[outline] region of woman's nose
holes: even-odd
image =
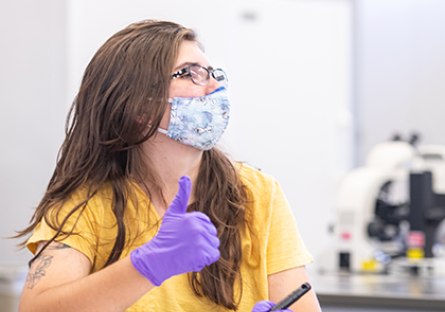
[[[220,84],[214,79],[216,78],[210,77],[209,80],[208,84],[204,87],[206,87],[206,94],[209,94],[213,92],[220,87]]]

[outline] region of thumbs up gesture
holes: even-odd
[[[179,180],[179,190],[174,200],[165,213],[163,219],[161,226],[156,236],[147,243],[131,252],[130,256],[133,266],[155,286],[159,286],[167,279],[173,276],[194,271],[198,272],[202,270],[204,266],[209,265],[219,259],[220,253],[218,249],[220,242],[216,235],[217,231],[215,227],[211,222],[208,216],[200,212],[193,212],[187,213],[187,205],[191,190],[191,181],[186,175]]]

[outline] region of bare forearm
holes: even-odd
[[[309,282],[305,267],[303,266],[272,274],[268,276],[269,288],[269,300],[277,303],[305,282]],[[321,312],[321,309],[319,305],[318,300],[314,291],[311,290],[291,306],[290,310],[294,311],[317,312]]]
[[[28,296],[27,300],[22,300],[20,307],[20,312],[24,312],[31,311],[36,312],[67,311],[123,311],[132,305],[146,293],[151,290],[154,286],[133,267],[129,257],[121,260],[107,268],[100,271],[65,284],[47,289],[36,294],[30,293],[35,290],[28,290],[26,296]]]

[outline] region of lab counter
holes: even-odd
[[[328,312],[341,311],[408,311],[445,311],[445,277],[423,277],[404,275],[370,275],[363,274],[359,275],[345,274],[328,274],[326,275],[317,275],[311,276],[311,283],[316,292],[321,305],[324,311]]]

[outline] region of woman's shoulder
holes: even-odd
[[[65,199],[54,205],[50,208],[48,217],[52,217],[57,216],[57,219],[63,219],[66,215],[71,213],[74,208],[76,212],[69,218],[77,218],[80,213],[96,218],[102,218],[107,212],[109,210],[111,211],[113,200],[113,191],[110,183],[107,182],[99,186],[95,187],[88,183],[86,183],[73,191],[65,197]]]
[[[87,183],[78,188],[66,197],[62,206],[54,206],[51,213],[55,212],[58,214],[59,218],[64,216],[77,207],[81,209],[75,209],[79,212],[95,219],[110,218],[114,218],[113,208],[115,204],[115,197],[112,183],[108,181],[98,186],[92,186]],[[137,208],[139,204],[148,205],[148,199],[138,185],[133,181],[129,179],[125,188],[116,191],[121,194],[126,205],[126,213],[132,214]],[[77,212],[74,216],[78,216]]]
[[[80,187],[74,191],[73,190],[72,194],[68,197],[66,202],[76,205],[81,203],[87,201],[89,205],[107,202],[111,202],[113,198],[113,192],[110,183],[107,182],[102,185],[95,187],[89,184],[85,184]]]
[[[261,169],[253,167],[245,163],[235,162],[234,165],[238,171],[240,175],[241,179],[245,180],[251,183],[261,183],[272,184],[276,181],[275,180],[272,176],[261,171]]]
[[[261,170],[253,167],[244,163],[235,163],[235,167],[237,168],[240,178],[243,184],[253,193],[254,197],[260,196],[263,198],[268,195],[272,195],[275,191],[277,183],[275,179],[271,175],[261,172]]]

